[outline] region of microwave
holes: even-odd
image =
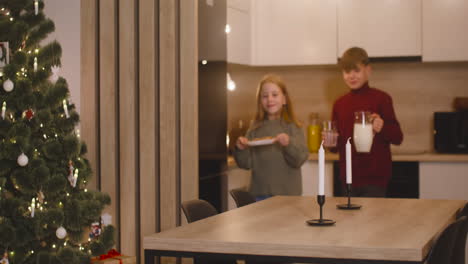
[[[468,153],[468,111],[462,111],[458,112],[434,112],[434,147],[436,152],[443,153]]]

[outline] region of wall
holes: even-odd
[[[80,49],[80,41],[81,37],[80,30],[80,1],[72,0],[47,0],[45,3],[44,12],[55,24],[55,32],[51,33],[44,41],[45,44],[55,40],[59,42],[62,48],[61,66],[60,75],[67,80],[71,97],[71,101],[75,104],[77,111],[80,112],[80,87],[81,83],[80,76],[80,66],[81,62]]]
[[[454,63],[416,63],[391,62],[393,63],[374,63],[372,75],[370,79],[370,85],[388,92],[393,98],[395,111],[401,125],[404,135],[404,141],[399,150],[403,152],[408,151],[429,151],[433,149],[432,139],[433,135],[432,120],[434,111],[452,111],[452,102],[455,97],[468,97],[468,62]],[[235,91],[228,93],[228,129],[235,128],[239,119],[250,120],[255,112],[255,95],[258,81],[264,74],[272,72],[281,75],[288,86],[297,115],[303,121],[307,121],[310,112],[318,112],[321,119],[330,119],[333,101],[348,91],[342,79],[341,74],[335,65],[315,66],[267,67],[253,67],[234,64],[229,64],[228,70],[237,87]]]
[[[88,146],[87,156],[94,170],[96,188],[109,194],[113,203],[105,209],[113,216],[113,223],[118,231],[116,248],[124,254],[137,256],[137,263],[141,263],[144,236],[175,227],[182,224],[180,202],[198,197],[198,154],[197,31],[197,5],[195,1],[111,0],[81,0],[81,113],[82,137]]]

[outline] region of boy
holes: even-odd
[[[332,119],[336,122],[339,135],[338,144],[340,171],[340,177],[343,189],[345,191],[346,175],[345,145],[348,138],[353,138],[354,112],[359,111],[370,111],[372,114],[372,123],[374,136],[370,153],[357,153],[353,143],[352,152],[352,195],[362,197],[385,197],[386,189],[392,174],[392,164],[390,148],[390,144],[402,144],[403,136],[399,123],[395,116],[391,96],[380,90],[369,87],[368,80],[371,73],[371,69],[367,52],[363,49],[356,46],[345,51],[339,62],[346,85],[350,88],[350,92],[342,96],[334,103],[332,115]]]

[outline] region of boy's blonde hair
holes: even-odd
[[[263,77],[259,83],[257,89],[256,97],[257,101],[257,110],[251,130],[260,126],[266,117],[265,111],[263,108],[261,100],[261,95],[262,89],[264,84],[268,83],[272,83],[277,85],[280,89],[284,96],[286,101],[286,103],[283,108],[281,115],[281,119],[288,123],[293,122],[297,127],[301,127],[301,123],[297,119],[294,113],[293,107],[286,85],[279,76],[272,74],[268,74]]]
[[[367,53],[363,48],[357,47],[352,47],[345,51],[339,61],[339,65],[342,70],[347,71],[353,70],[357,69],[357,65],[360,64],[367,65],[370,63],[369,58]]]

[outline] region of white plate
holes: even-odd
[[[250,146],[254,146],[269,145],[274,143],[276,141],[273,139],[264,139],[260,140],[253,140],[248,142],[247,145]]]

